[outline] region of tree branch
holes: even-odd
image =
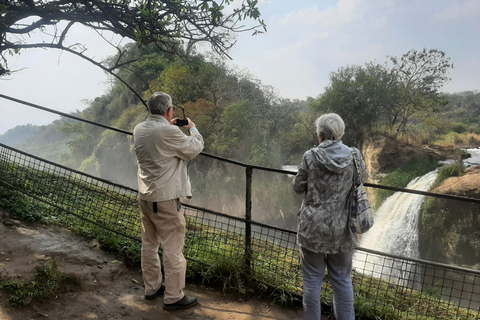
[[[59,49],[70,53],[76,55],[100,68],[111,75],[116,78],[128,88],[142,103],[146,108],[147,105],[144,99],[125,81],[111,70],[100,63],[68,47],[65,47],[59,44],[49,43],[37,43],[35,44],[30,44],[18,45],[17,47],[22,49],[41,48],[46,48]],[[4,48],[0,47],[0,50]]]

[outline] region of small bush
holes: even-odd
[[[36,205],[35,201],[23,194],[17,191],[10,189],[4,188],[0,186],[0,207],[12,213],[16,217],[26,220],[31,221],[36,221],[41,220],[43,213],[44,206],[40,205],[41,206]]]
[[[451,132],[445,135],[441,138],[434,142],[437,144],[442,145],[463,145],[473,147],[477,147],[480,141],[480,135],[476,132],[480,130],[473,128],[475,127],[471,127],[468,129],[469,133],[465,132],[463,133]]]
[[[440,168],[439,172],[435,181],[431,188],[432,189],[436,188],[438,186],[445,180],[451,177],[455,177],[462,176],[464,173],[464,168],[462,162],[457,161],[453,164],[444,166]]]
[[[419,176],[421,176],[435,169],[437,164],[427,159],[413,159],[410,163],[403,167],[398,169],[387,175],[380,181],[381,186],[382,185],[400,188],[406,187],[410,181]],[[375,206],[377,209],[382,204],[385,199],[394,194],[394,191],[379,189],[377,195]]]
[[[470,146],[478,146],[480,143],[480,138],[478,134],[475,134],[471,133],[467,135],[467,144]]]
[[[468,129],[467,125],[466,125],[462,123],[453,123],[451,126],[451,130],[454,132],[461,134],[461,133],[465,133]]]
[[[70,281],[63,272],[58,269],[58,263],[55,259],[44,263],[36,267],[37,272],[33,280],[18,280],[4,281],[0,284],[0,288],[9,293],[9,302],[13,305],[19,307],[25,304],[26,299],[29,298],[42,301],[56,297],[64,286],[66,282]]]
[[[454,143],[455,145],[459,145],[463,143],[464,141],[462,137],[457,135],[457,136],[454,137]]]

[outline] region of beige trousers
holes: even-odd
[[[142,240],[141,261],[143,277],[145,289],[145,295],[150,295],[155,293],[160,287],[162,283],[162,279],[161,266],[158,252],[160,244],[163,250],[163,256],[165,279],[165,292],[164,303],[168,304],[177,302],[184,297],[184,292],[186,272],[186,261],[182,252],[184,246],[185,232],[185,219],[181,211],[181,204],[179,199],[157,202],[157,213],[154,212],[154,203],[149,201],[140,200],[142,227]]]

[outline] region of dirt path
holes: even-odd
[[[36,266],[49,259],[58,259],[60,270],[78,280],[78,284],[69,288],[69,292],[61,294],[52,302],[40,303],[33,301],[21,308],[15,308],[9,305],[6,293],[0,290],[0,320],[50,319],[54,320],[77,319],[139,320],[156,319],[168,320],[185,319],[239,319],[268,319],[289,320],[302,319],[302,309],[288,309],[254,298],[244,302],[234,295],[225,295],[212,289],[194,285],[187,285],[186,294],[199,297],[199,305],[189,310],[171,312],[163,310],[161,299],[150,301],[144,300],[141,270],[130,270],[113,256],[99,249],[96,243],[87,241],[64,228],[31,224],[15,221],[13,225],[6,225],[1,222],[6,219],[0,219],[0,277],[4,279],[19,278],[28,279],[33,277]]]

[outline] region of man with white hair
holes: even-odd
[[[197,298],[186,296],[184,292],[186,271],[186,261],[182,253],[185,239],[185,218],[181,211],[180,197],[192,198],[191,186],[187,171],[187,161],[193,159],[203,150],[204,144],[203,138],[196,127],[194,122],[187,118],[188,124],[181,128],[190,130],[190,136],[184,134],[177,125],[178,118],[174,118],[174,110],[171,97],[167,94],[162,92],[156,92],[149,99],[147,104],[150,114],[146,121],[142,122],[135,127],[133,135],[138,166],[138,180],[142,225],[142,246],[141,255],[142,271],[145,289],[145,299],[151,300],[164,294],[164,310],[172,310],[189,308],[197,305]],[[160,244],[163,250],[163,256],[165,279],[165,284],[162,284],[162,273],[158,252]]]

